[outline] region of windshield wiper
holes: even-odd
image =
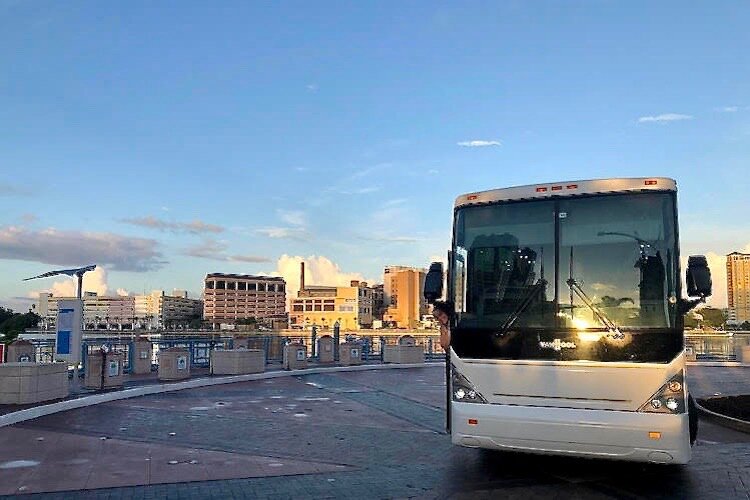
[[[545,279],[541,278],[530,287],[517,307],[506,319],[501,326],[497,334],[501,336],[507,332],[534,300],[537,295],[545,290],[548,283]]]
[[[571,309],[570,314],[573,315],[572,304],[572,294],[575,293],[579,298],[592,312],[598,320],[608,331],[616,339],[620,338],[625,336],[619,330],[618,326],[602,311],[597,307],[585,292],[577,280],[573,279],[573,249],[571,246],[570,253],[569,274],[569,278],[566,282],[571,292]]]

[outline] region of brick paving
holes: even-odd
[[[222,385],[113,402],[48,416],[0,430],[0,442],[15,446],[12,456],[4,452],[0,461],[0,483],[6,492],[11,485],[22,498],[221,498],[484,498],[500,496],[511,498],[750,498],[750,444],[741,433],[714,431],[713,440],[700,440],[688,466],[663,466],[482,451],[451,446],[449,437],[443,433],[443,367],[435,366],[416,369],[323,374]],[[699,396],[712,394],[725,385],[740,391],[749,369],[690,367],[688,384]],[[64,476],[73,489],[76,477],[85,477],[87,490],[32,493],[60,487]],[[3,465],[15,460],[33,460],[39,464],[4,470]],[[111,452],[95,454],[97,447],[107,446]],[[134,471],[133,463],[147,464]]]

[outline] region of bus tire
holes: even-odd
[[[692,396],[689,393],[688,398],[688,409],[689,425],[690,443],[692,447],[697,439],[698,429],[698,422],[699,420],[697,407]]]

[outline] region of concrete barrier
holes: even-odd
[[[424,353],[422,345],[383,345],[383,363],[409,364],[424,363]]]
[[[0,404],[29,404],[56,399],[66,398],[69,394],[68,372],[66,363],[48,363],[12,362],[0,364]]]
[[[35,362],[35,349],[33,343],[27,340],[21,340],[17,340],[11,343],[7,347],[7,362]]]
[[[318,361],[321,363],[334,363],[334,340],[332,336],[328,335],[324,335],[318,339]]]
[[[87,355],[84,382],[85,387],[91,389],[110,389],[123,387],[124,383],[124,375],[123,371],[124,363],[124,355],[121,353],[107,353],[105,359],[101,352],[92,352]]]
[[[283,368],[287,370],[307,369],[307,352],[305,344],[288,344],[284,346],[283,355]]]
[[[233,350],[213,350],[210,355],[210,373],[217,375],[239,375],[255,373],[260,373],[265,371],[265,356],[263,350],[235,349]]]
[[[134,341],[134,351],[133,359],[130,360],[131,368],[131,373],[137,375],[150,373],[152,368],[152,358],[153,348],[152,343],[148,340],[143,338],[139,338]]]
[[[158,378],[165,381],[186,379],[190,377],[190,357],[187,349],[178,347],[174,347],[163,350],[160,350],[158,356]]]
[[[362,345],[358,342],[346,342],[341,344],[340,345],[340,364],[345,366],[362,364]]]

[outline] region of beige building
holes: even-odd
[[[131,326],[135,320],[135,302],[133,296],[100,296],[93,292],[85,292],[83,298],[83,321],[85,329],[122,329],[123,325]],[[54,329],[58,311],[58,300],[75,300],[75,297],[54,297],[49,293],[39,293],[39,314],[44,318],[47,329]]]
[[[750,321],[750,254],[746,254],[734,252],[727,255],[727,260],[726,264],[727,272],[728,319],[730,323],[740,324],[746,321]]]
[[[204,306],[203,317],[215,327],[223,323],[234,323],[238,320],[253,318],[270,321],[283,317],[286,310],[286,284],[283,278],[279,277],[259,276],[236,274],[212,273],[206,276],[204,283]]]
[[[138,295],[134,296],[134,304],[136,323],[148,329],[157,328],[170,328],[180,326],[188,326],[191,321],[202,317],[203,309],[203,302],[199,299],[192,299],[188,297],[187,291],[175,289],[170,295],[161,290],[155,290],[150,294]]]
[[[394,325],[399,328],[418,328],[423,315],[427,314],[427,305],[423,295],[425,275],[425,270],[418,268],[410,268],[399,266],[385,267],[384,278],[384,301],[387,308],[383,317],[383,321]]]
[[[365,327],[371,327],[373,320],[373,289],[365,282],[351,281],[349,287],[327,286],[305,286],[304,279],[304,263],[301,265],[301,283],[297,298],[291,299],[290,325],[294,327],[301,327],[306,328],[314,326],[321,328],[332,328],[337,322],[342,330],[355,330]]]

